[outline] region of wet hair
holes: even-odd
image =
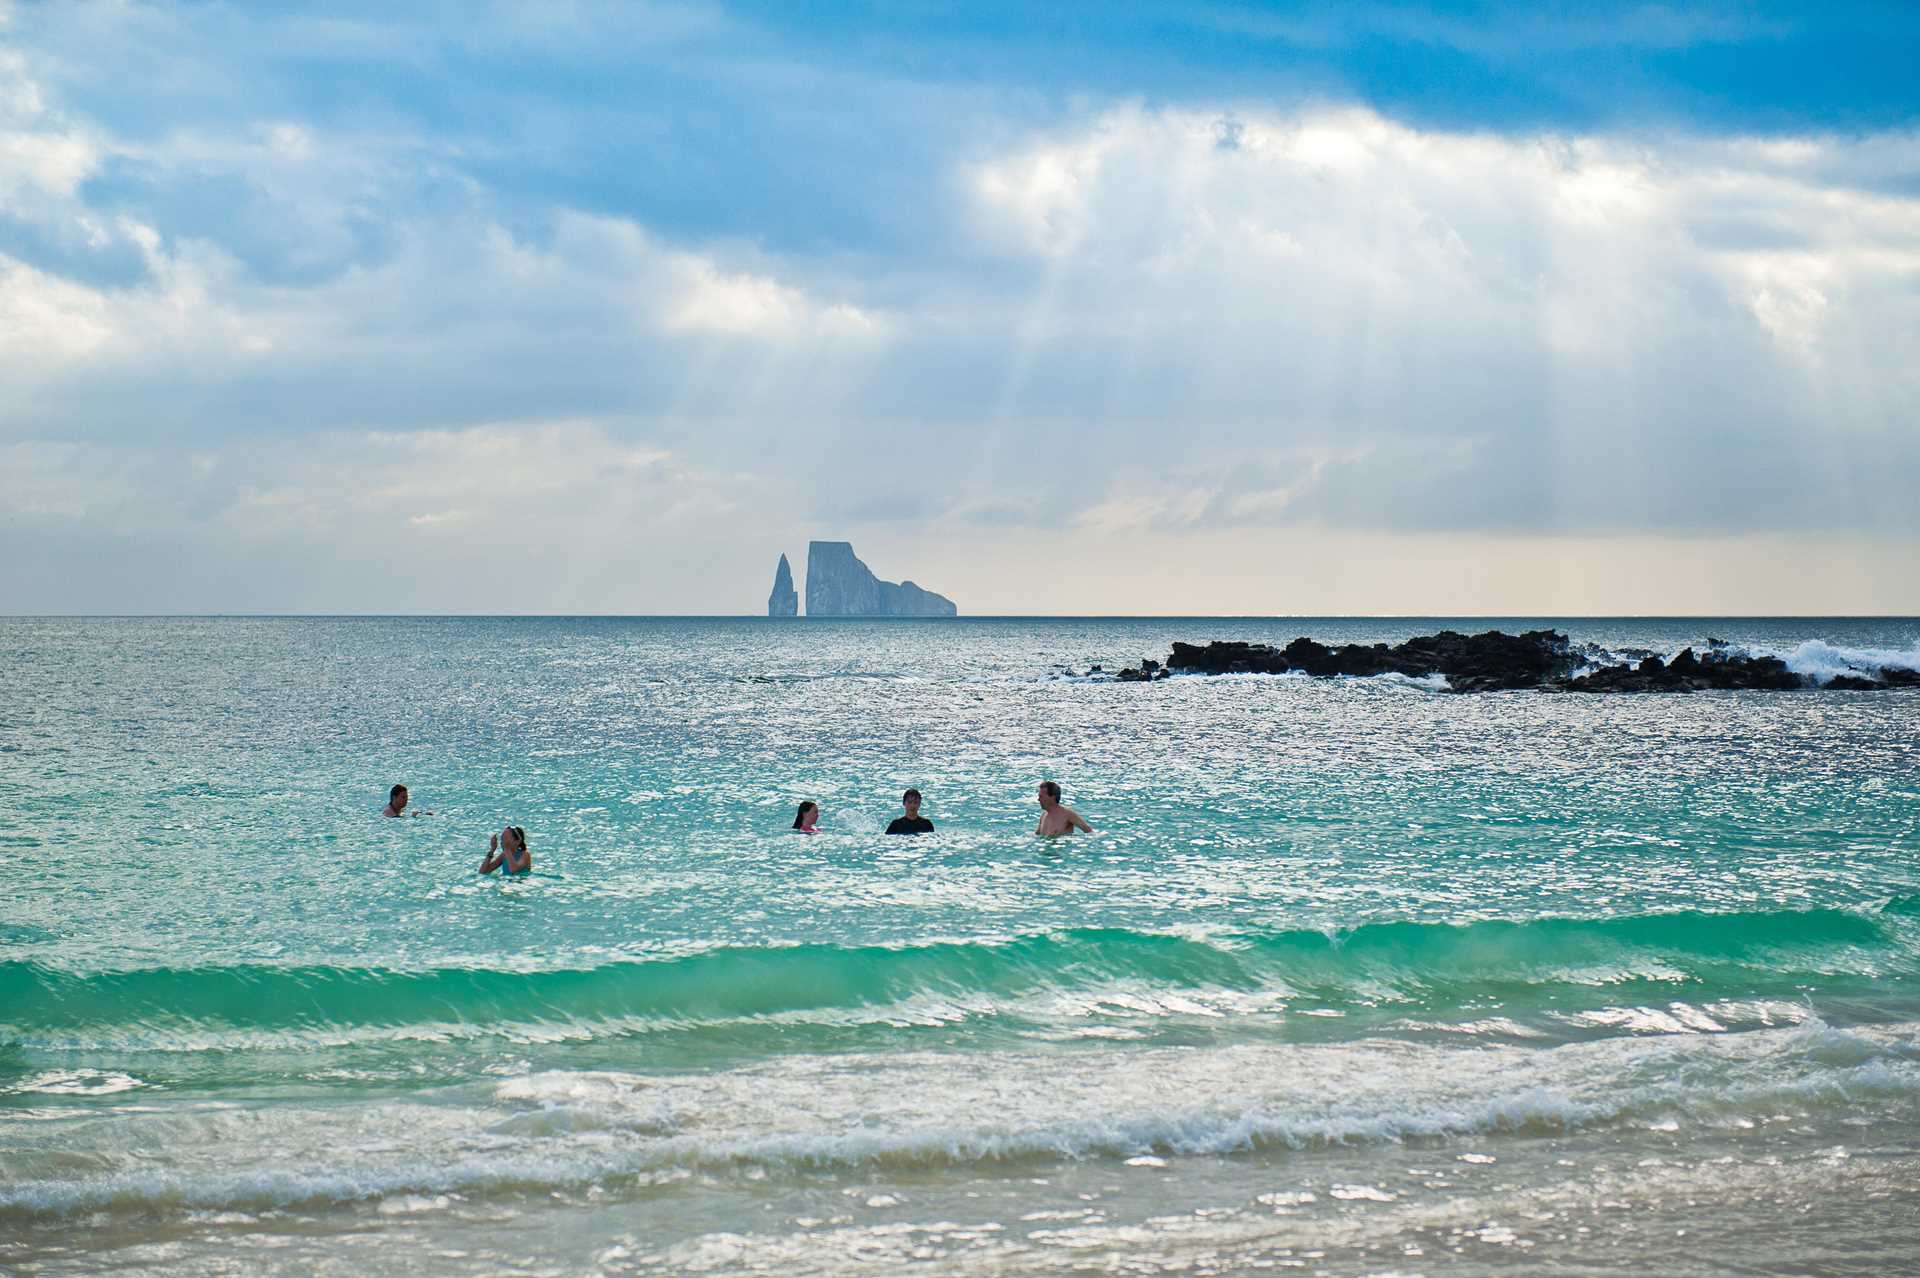
[[[1046,780],[1040,783],[1040,788],[1055,800],[1059,800],[1062,795],[1061,787],[1056,781]]]
[[[516,840],[524,851],[527,845],[527,837],[524,828],[516,826],[508,826],[508,830],[514,835]]]
[[[792,829],[804,829],[806,815],[811,810],[818,812],[818,805],[810,800],[799,805]]]
[[[390,801],[397,799],[401,796],[408,793],[407,787],[403,784],[396,784],[391,787],[389,795]]]
[[[907,801],[918,801],[922,799],[921,793],[915,788],[910,788],[903,793],[903,803]]]

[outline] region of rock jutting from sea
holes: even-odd
[[[808,616],[947,617],[958,615],[954,602],[906,580],[896,584],[878,579],[855,554],[849,541],[814,541],[809,544],[806,590],[806,611]]]
[[[798,614],[799,598],[795,589],[788,558],[783,552],[778,561],[773,585],[768,602],[768,617],[793,617]]]
[[[1451,631],[1416,637],[1397,645],[1325,645],[1301,636],[1282,648],[1241,641],[1216,641],[1203,645],[1175,642],[1165,663],[1147,660],[1114,676],[1121,682],[1149,682],[1181,674],[1299,674],[1316,677],[1400,675],[1412,679],[1444,678],[1449,689],[1459,693],[1529,689],[1601,693],[1669,692],[1684,693],[1713,689],[1795,690],[1817,687],[1838,690],[1871,690],[1920,686],[1920,670],[1881,666],[1821,682],[1793,671],[1778,656],[1753,654],[1714,639],[1664,659],[1652,653],[1615,654],[1594,647],[1575,647],[1566,634],[1543,630],[1514,635],[1496,631],[1470,636]]]
[[[907,580],[897,583],[880,580],[855,554],[850,543],[842,541],[812,541],[808,552],[805,610],[809,617],[923,617],[946,618],[958,616],[954,601]],[[768,616],[789,617],[797,615],[798,603],[787,558],[781,555],[768,605]]]

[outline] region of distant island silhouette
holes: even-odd
[[[957,617],[957,605],[943,595],[924,589],[910,580],[897,583],[880,580],[855,553],[849,541],[813,541],[809,543],[805,600],[805,615],[844,617]],[[780,555],[768,604],[768,617],[792,617],[798,615],[799,600],[787,555]]]

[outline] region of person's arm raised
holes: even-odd
[[[505,857],[499,850],[499,835],[495,834],[491,837],[488,851],[479,868],[479,872],[483,875],[490,874],[504,863]]]

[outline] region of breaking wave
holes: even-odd
[[[1359,1041],[1332,1047],[1171,1049],[1093,1063],[1026,1053],[850,1059],[832,1071],[801,1062],[689,1077],[564,1071],[527,1074],[418,1099],[391,1099],[343,1113],[328,1106],[286,1108],[264,1118],[241,1109],[194,1116],[189,1127],[151,1116],[155,1138],[174,1133],[167,1160],[113,1143],[77,1167],[70,1161],[0,1186],[0,1220],[60,1216],[77,1211],[258,1210],[351,1201],[437,1194],[537,1194],[598,1183],[615,1189],[670,1184],[690,1171],[755,1178],[827,1171],[878,1172],[1103,1158],[1225,1156],[1374,1144],[1459,1141],[1661,1123],[1733,1130],[1819,1110],[1857,1117],[1908,1111],[1920,1093],[1920,1057],[1911,1024],[1861,1035],[1812,1021],[1795,1028],[1709,1038],[1466,1052]],[[253,1168],[201,1160],[241,1137],[266,1141]]]
[[[1877,677],[1887,669],[1920,671],[1920,643],[1909,649],[1849,648],[1834,645],[1822,640],[1810,639],[1789,650],[1754,647],[1746,649],[1755,655],[1778,656],[1793,672],[1823,685],[1840,676]]]
[[[926,998],[981,1002],[1046,991],[1098,991],[1115,987],[1276,992],[1334,1006],[1400,1001],[1451,1007],[1530,990],[1652,981],[1727,990],[1859,973],[1920,974],[1903,902],[1876,910],[1815,909],[1442,923],[1384,922],[1337,932],[1290,929],[1195,937],[1112,928],[1072,929],[995,939],[856,946],[813,944],[719,948],[690,955],[553,970],[236,965],[78,972],[33,962],[0,962],[0,1042],[67,1046],[220,1030],[274,1033],[350,1028],[467,1027],[606,1023],[677,1025],[789,1017],[814,1012],[891,1006]]]

